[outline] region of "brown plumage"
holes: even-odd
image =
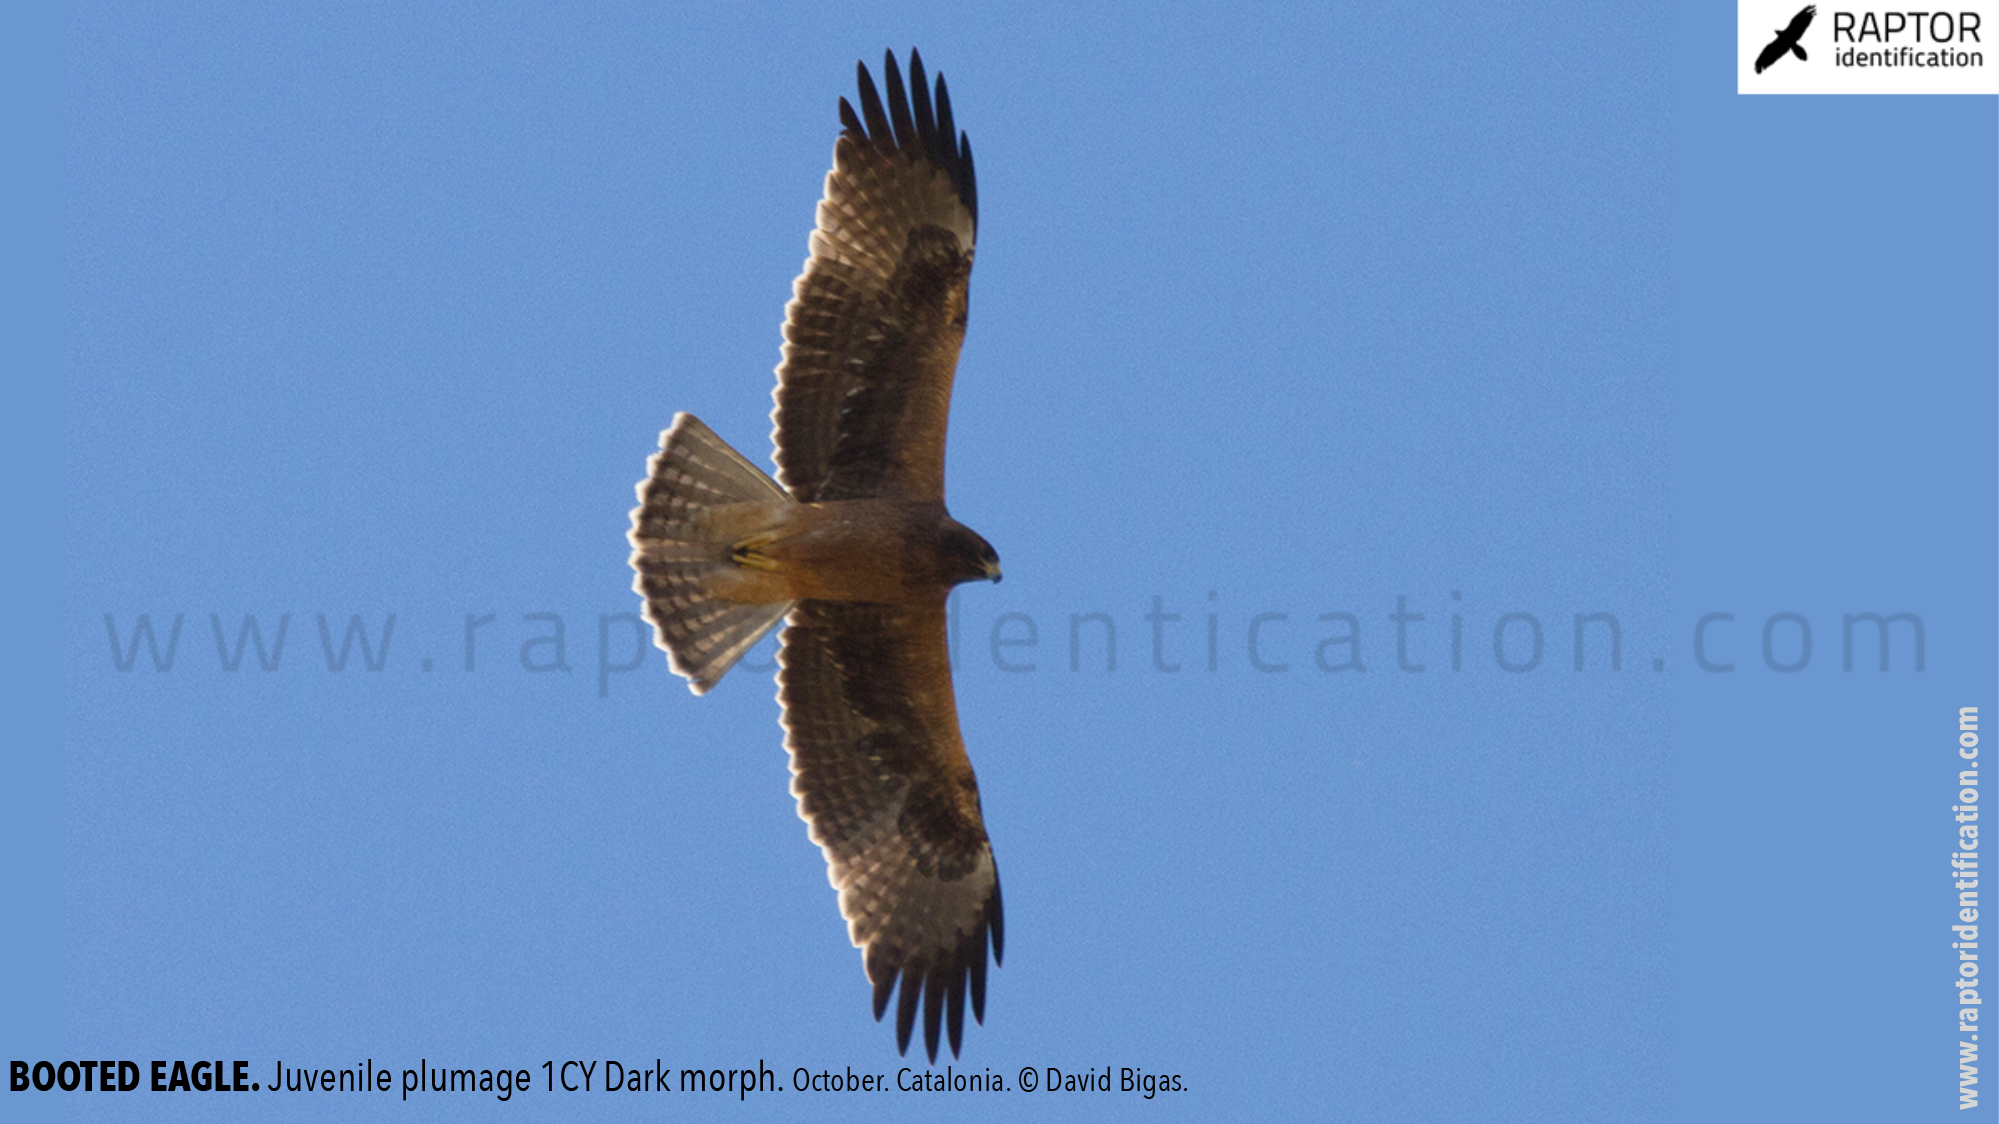
[[[960,1051],[965,999],[982,1022],[988,942],[996,964],[1004,947],[1001,896],[973,773],[959,730],[945,635],[945,597],[958,582],[999,578],[998,556],[985,540],[949,516],[944,504],[944,451],[952,382],[964,332],[978,211],[970,143],[955,127],[945,80],[930,88],[914,50],[907,90],[892,52],[886,57],[886,106],[864,64],[858,68],[861,111],[840,100],[842,124],[804,270],[788,306],[775,400],[775,483],[690,414],[677,415],[650,462],[630,531],[636,589],[672,668],[701,695],[783,617],[778,683],[798,809],[824,853],[881,1019],[898,980],[897,1039],[905,1052],[920,1007],[931,1060],[944,1029],[954,1055]]]

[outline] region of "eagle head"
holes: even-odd
[[[975,580],[999,582],[1002,576],[998,553],[981,535],[954,520],[947,519],[940,531],[939,555],[943,577],[953,585]]]

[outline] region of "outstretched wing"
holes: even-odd
[[[1808,5],[1795,15],[1783,34],[1786,48],[1799,42],[1802,36],[1814,19],[1816,10],[1815,5]]]
[[[779,695],[799,811],[825,855],[853,943],[862,950],[879,1020],[898,978],[902,981],[897,1013],[898,1047],[906,1051],[921,1000],[926,1048],[934,1063],[942,1021],[954,1056],[959,1052],[967,993],[974,1017],[982,1023],[988,939],[996,965],[1004,951],[1001,895],[973,772],[960,735],[948,659],[944,602],[941,592],[934,605],[920,607],[805,601],[790,612],[780,651]]]
[[[938,76],[933,102],[919,55],[912,49],[907,93],[893,53],[886,55],[886,111],[865,65],[857,67],[861,113],[841,99],[842,124],[803,272],[788,306],[773,418],[779,481],[801,502],[893,496],[942,500],[944,449],[953,376],[964,333],[968,281],[974,253],[977,204],[970,141],[955,130],[946,83]]]

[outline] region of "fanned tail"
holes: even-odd
[[[688,679],[694,694],[705,694],[791,608],[791,603],[746,603],[717,596],[717,585],[736,568],[730,549],[744,535],[770,522],[774,512],[793,501],[774,481],[691,414],[680,413],[660,438],[661,450],[650,458],[648,477],[637,485],[639,506],[632,511],[631,564],[636,572],[633,588],[645,599],[644,617],[654,627],[656,645],[666,651],[672,670]]]

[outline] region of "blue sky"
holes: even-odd
[[[77,5],[65,26],[63,733],[44,746],[64,896],[30,921],[59,940],[59,1021],[12,1057],[248,1058],[259,1081],[277,1065],[529,1069],[537,1085],[505,1106],[489,1095],[192,1097],[11,1094],[11,1104],[85,1119],[638,1118],[660,1098],[546,1091],[544,1061],[896,1073],[901,1067],[791,797],[769,674],[744,666],[699,700],[638,644],[624,537],[633,484],[674,411],[691,411],[762,463],[780,324],[857,60],[920,46],[977,150],[982,226],[948,462],[951,510],[1000,549],[1008,580],[957,597],[956,689],[1007,899],[1008,953],[957,1069],[1003,1075],[1008,1092],[945,1098],[965,1116],[1508,1120],[1930,1119],[1956,1110],[1949,918],[1957,707],[1994,705],[1995,112],[1992,98],[1737,98],[1732,6],[1627,12],[1582,5],[939,9],[928,5],[597,6],[525,13],[443,5],[253,11]],[[668,1111],[729,1118],[916,1118],[946,1095],[780,1093]],[[1173,1095],[1017,1092],[1021,1068],[1180,1074]],[[1843,672],[1847,614],[1920,615],[1925,670],[1900,645],[1880,673],[1865,622]],[[235,653],[247,615],[283,654]]]

